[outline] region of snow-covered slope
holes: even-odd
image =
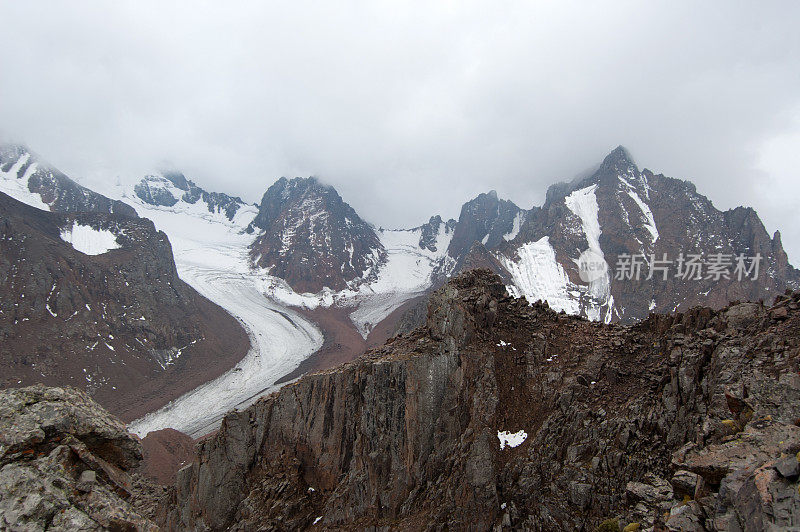
[[[125,203],[114,201],[96,192],[78,184],[60,171],[40,159],[23,145],[2,143],[0,147],[0,191],[26,204],[45,210],[57,212],[93,212],[112,213],[132,217],[138,216],[135,210]]]
[[[509,255],[498,253],[497,257],[510,274],[512,283],[508,287],[509,292],[517,297],[524,296],[530,301],[545,300],[553,309],[573,314],[583,314],[592,320],[601,320],[607,323],[611,321],[614,301],[610,288],[610,278],[608,272],[586,284],[578,284],[570,279],[567,268],[575,268],[580,256],[570,256],[568,263],[562,265],[557,259],[557,255],[548,235],[534,241],[521,244]],[[598,185],[594,184],[571,192],[562,200],[570,215],[564,222],[570,235],[584,237],[588,248],[580,248],[580,252],[589,251],[601,260],[605,257],[600,245],[601,230],[596,190]]]
[[[597,257],[604,260],[604,254],[600,245],[600,236],[602,232],[599,219],[599,208],[595,192],[598,185],[592,185],[573,192],[565,198],[565,204],[572,213],[580,219],[581,228],[586,238],[588,245],[588,250]],[[613,310],[613,297],[610,290],[610,278],[607,270],[604,275],[590,281],[588,287],[589,299],[584,307],[587,317],[592,320],[601,320],[607,323],[611,322]],[[580,257],[573,257],[576,261]]]
[[[500,260],[511,275],[513,281],[506,289],[515,297],[525,296],[528,301],[533,302],[540,300],[547,301],[551,308],[557,311],[564,311],[570,314],[578,314],[580,310],[579,300],[580,296],[580,288],[572,283],[563,267],[558,263],[554,250],[549,241],[549,237],[546,236],[537,241],[523,244],[516,251],[517,257],[512,259],[500,254]]]
[[[30,162],[31,158],[31,154],[26,152],[14,161],[10,160],[5,166],[0,163],[0,192],[4,192],[13,198],[24,203],[38,208],[44,210],[50,210],[50,206],[43,202],[40,194],[30,191],[28,187],[29,178],[37,171],[38,163]]]

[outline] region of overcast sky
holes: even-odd
[[[144,2],[48,2],[0,0],[0,135],[21,141],[79,181],[130,179],[168,160],[201,185],[256,201],[277,177],[314,174],[334,186],[367,221],[387,227],[417,226],[434,213],[456,218],[462,203],[489,188],[527,208],[542,204],[547,186],[590,168],[619,143],[627,147],[641,167],[690,180],[721,209],[743,204],[756,207],[770,232],[780,228],[791,260],[800,264],[800,2],[655,2],[411,2]]]

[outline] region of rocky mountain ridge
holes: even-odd
[[[156,231],[151,220],[98,212],[72,213],[49,212],[30,207],[0,193],[0,362],[3,388],[41,382],[52,385],[68,384],[85,389],[110,410],[128,421],[156,408],[229,368],[243,356],[249,344],[246,334],[234,319],[179,279],[166,234]]]
[[[453,274],[477,265],[488,267],[503,276],[512,292],[534,300],[547,300],[554,308],[605,322],[642,320],[652,311],[672,311],[700,304],[722,307],[730,300],[772,298],[787,288],[800,288],[800,273],[789,264],[777,231],[771,238],[753,209],[739,207],[722,213],[690,183],[639,169],[628,152],[621,146],[612,151],[595,170],[569,183],[559,183],[549,188],[544,205],[526,210],[490,191],[464,204],[459,219],[445,223],[436,215],[423,228],[419,249],[428,249],[430,237],[444,224],[448,235],[446,259],[431,275],[427,286],[436,287]],[[323,215],[295,205],[307,190],[326,190],[341,198],[329,187],[320,187],[299,179],[279,181],[266,196],[252,227],[263,229],[251,251],[255,264],[267,268],[270,274],[286,280],[296,291],[347,290],[371,283],[386,267],[382,234],[359,220],[357,233],[368,245],[354,255],[369,259],[356,269],[349,268],[348,244],[354,237],[341,238],[341,230],[309,222]],[[581,280],[578,261],[587,250],[607,264],[607,274],[590,281]],[[726,265],[722,276],[704,272],[697,278],[681,272],[685,261],[693,257],[700,269],[711,267],[715,257]],[[264,220],[275,219],[285,209],[292,215],[267,231]],[[310,264],[323,264],[324,279],[308,272]],[[740,265],[750,268],[751,277],[743,278],[736,270]],[[287,191],[293,187],[304,190],[293,200]],[[626,260],[635,262],[636,272],[625,272]],[[313,283],[301,286],[298,279],[313,278]],[[751,268],[756,258],[759,262],[757,272]],[[297,257],[291,265],[285,257]],[[308,243],[314,241],[321,243],[315,248]],[[295,226],[304,228],[295,236]]]
[[[589,308],[596,307],[602,319],[630,321],[644,318],[652,311],[671,311],[701,304],[719,308],[733,300],[770,300],[787,288],[798,289],[800,273],[790,265],[781,244],[779,231],[771,238],[753,209],[741,207],[724,212],[717,210],[709,199],[699,194],[692,183],[638,169],[627,150],[619,146],[607,156],[595,172],[577,182],[555,185],[549,189],[545,205],[530,211],[516,238],[506,246],[497,250],[512,275],[512,284],[530,299],[546,299],[557,308],[589,315],[575,304],[586,298]],[[581,281],[576,264],[578,258],[587,248],[604,258],[612,270],[593,287]],[[706,268],[719,253],[728,262],[725,276],[713,276],[706,269],[698,276],[678,276],[681,260],[696,255]],[[739,279],[735,273],[736,259],[741,256],[751,263],[753,257],[760,256],[759,277]],[[560,274],[560,282],[544,285],[531,279],[532,271],[543,266]],[[637,257],[641,267],[639,276],[618,275],[626,257]],[[650,279],[650,267],[655,258],[658,269]],[[546,254],[554,255],[556,264],[541,257]],[[579,297],[564,297],[574,290]]]
[[[132,217],[137,217],[136,211],[126,203],[106,197],[78,184],[62,172],[43,161],[25,146],[13,144],[1,144],[0,149],[0,191],[27,203],[31,201],[35,202],[37,207],[60,212],[100,212]]]
[[[80,523],[89,531],[120,522],[149,531],[156,524],[166,530],[258,530],[379,528],[389,530],[491,529],[496,530],[781,530],[800,526],[800,419],[800,292],[778,296],[774,304],[734,303],[720,310],[697,307],[684,314],[654,315],[634,326],[606,325],[554,312],[545,304],[510,298],[499,278],[485,269],[459,275],[431,296],[426,326],[388,342],[354,363],[302,378],[244,410],[228,413],[218,434],[201,441],[195,462],[180,471],[174,489],[162,489],[130,473],[142,454],[137,442],[81,392],[38,387],[0,392],[0,484],[0,521],[15,526],[54,523],[56,531]],[[29,497],[41,485],[36,505]]]
[[[705,307],[670,316],[658,315],[632,327],[602,325],[555,313],[546,306],[508,297],[499,277],[477,269],[454,279],[431,297],[426,326],[390,342],[353,363],[299,380],[242,411],[228,414],[218,434],[200,444],[198,461],[179,473],[172,526],[176,529],[307,529],[382,528],[404,530],[437,529],[592,530],[605,521],[639,525],[642,530],[757,530],[800,525],[798,406],[800,402],[800,294],[781,296],[770,309],[758,303],[738,303],[716,312]]]

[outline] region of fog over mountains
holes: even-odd
[[[117,174],[135,180],[167,160],[205,187],[256,202],[277,176],[315,176],[334,187],[367,222],[390,228],[417,226],[436,211],[446,219],[457,217],[463,200],[491,189],[521,205],[542,205],[547,186],[593,168],[620,142],[651,168],[692,181],[721,211],[747,204],[757,209],[770,233],[781,228],[790,257],[800,252],[798,136],[800,132],[800,81],[796,75],[800,38],[794,28],[800,8],[791,0],[762,3],[612,2],[589,6],[576,2],[512,3],[499,10],[472,3],[431,5],[414,1],[390,6],[321,8],[302,1],[277,9],[250,2],[235,9],[152,2],[106,6],[87,1],[59,7],[32,2],[6,2],[0,8],[2,19],[15,21],[0,36],[0,130],[9,140],[26,142],[70,176],[115,182]]]

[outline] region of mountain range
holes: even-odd
[[[196,436],[214,429],[230,408],[247,406],[281,382],[355,358],[371,347],[424,322],[427,296],[459,272],[479,267],[498,273],[510,295],[545,301],[551,309],[595,321],[634,323],[654,312],[684,311],[699,304],[719,309],[734,300],[772,300],[783,291],[800,287],[800,272],[789,264],[778,231],[770,237],[754,209],[742,207],[721,212],[690,183],[639,168],[625,148],[615,148],[591,173],[548,188],[544,205],[523,208],[491,191],[464,203],[457,221],[434,216],[417,228],[393,230],[378,228],[361,218],[332,187],[315,178],[281,178],[268,188],[260,202],[253,205],[227,193],[206,191],[175,168],[153,171],[134,184],[109,185],[99,192],[85,188],[21,145],[0,146],[0,192],[4,232],[0,267],[4,272],[2,321],[4,386],[30,384],[45,379],[48,384],[79,384],[126,421],[139,417],[132,427],[141,434],[169,426]],[[586,252],[607,268],[584,281],[581,258]],[[144,398],[134,403],[117,390],[127,374],[129,389],[142,389]],[[73,347],[56,362],[52,349],[60,340]],[[22,276],[39,279],[36,285],[21,282]],[[33,244],[20,247],[14,235]],[[69,282],[72,293],[59,288]]]

